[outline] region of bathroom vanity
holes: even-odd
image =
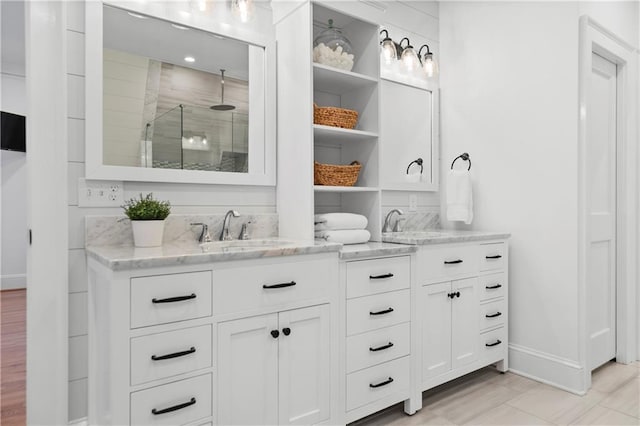
[[[443,232],[383,234],[383,238],[394,242],[342,246],[338,244],[288,241],[277,239],[167,245],[153,250],[119,246],[92,246],[87,248],[89,279],[90,424],[340,424],[349,423],[404,400],[406,413],[412,414],[421,408],[422,391],[493,363],[504,372],[507,368],[508,305],[507,294],[508,234]]]

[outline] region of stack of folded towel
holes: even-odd
[[[315,237],[322,239],[328,242],[333,242],[345,244],[356,244],[368,242],[371,235],[369,231],[365,229],[368,222],[366,217],[362,215],[347,213],[329,213],[325,214],[317,214],[314,216],[315,228]]]

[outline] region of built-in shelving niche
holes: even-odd
[[[314,149],[314,159],[319,162],[333,164],[348,164],[355,160],[363,164],[356,186],[349,187],[314,186],[314,205],[316,214],[339,211],[363,214],[368,218],[369,224],[367,229],[372,233],[372,240],[379,241],[381,231],[379,177],[379,149],[378,145],[379,117],[379,83],[378,26],[355,18],[319,5],[313,4],[313,39],[326,28],[328,20],[333,19],[334,24],[350,41],[354,50],[354,68],[350,71],[344,71],[320,64],[313,63],[313,99],[318,106],[332,106],[353,109],[359,112],[358,124],[354,130],[335,128],[318,125],[313,125]]]

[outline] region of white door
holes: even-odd
[[[330,357],[331,351],[338,348],[330,348],[330,311],[329,304],[283,312],[279,314],[280,343],[279,366],[279,404],[280,408],[279,419],[279,424],[315,424],[328,420],[330,416]]]
[[[470,278],[452,282],[452,291],[455,295],[451,303],[452,309],[452,368],[455,369],[476,361],[478,357],[479,331],[479,296],[478,291],[477,278]]]
[[[616,187],[617,95],[617,68],[615,64],[594,53],[592,57],[592,68],[587,109],[587,134],[586,143],[588,228],[587,233],[587,273],[586,277],[587,305],[587,323],[589,340],[588,359],[587,363],[590,369],[594,369],[615,357],[616,346]]]
[[[221,323],[218,327],[218,374],[217,401],[218,424],[229,425],[259,425],[278,424],[278,345],[280,332],[278,330],[278,314],[271,314]]]
[[[423,354],[422,379],[426,380],[447,372],[451,370],[451,282],[446,282],[421,287],[421,303],[424,303],[422,323],[422,349]]]

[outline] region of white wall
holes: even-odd
[[[84,2],[66,2],[68,12],[67,35],[68,66],[67,75],[69,92],[68,117],[68,127],[69,225],[69,337],[69,420],[78,419],[86,416],[87,408],[87,283],[85,257],[84,218],[88,215],[122,215],[120,208],[78,208],[77,191],[78,178],[84,177],[85,146],[84,125]],[[125,199],[153,191],[155,198],[171,200],[173,213],[223,213],[232,207],[242,213],[276,213],[275,189],[266,187],[226,186],[124,182]],[[265,20],[258,19],[251,25],[265,29]],[[267,20],[270,25],[270,15]]]
[[[1,202],[2,210],[0,215],[1,219],[1,243],[0,286],[2,290],[26,287],[27,218],[26,212],[27,206],[27,196],[26,153],[6,151],[2,150],[0,154],[1,170]],[[22,115],[26,115],[26,96],[25,79],[23,75],[8,74],[3,72],[0,76],[1,99],[0,104],[0,110]]]
[[[440,7],[441,39],[442,167],[448,169],[447,162],[462,152],[470,152],[473,165],[475,219],[471,229],[504,230],[512,233],[510,259],[510,342],[511,368],[580,392],[581,385],[578,325],[577,240],[578,134],[578,20],[581,13],[587,12],[633,43],[637,41],[637,3],[580,4],[571,2],[445,2]],[[443,221],[444,226],[454,227],[451,223]]]

